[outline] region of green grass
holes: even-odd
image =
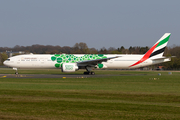
[[[108,119],[123,120],[129,119],[142,120],[146,119],[153,120],[165,119],[167,120],[171,119],[180,120],[180,72],[173,72],[172,75],[168,75],[168,72],[158,71],[159,72],[149,71],[109,71],[101,70],[95,72],[98,74],[119,74],[123,76],[114,76],[95,78],[44,78],[39,79],[33,78],[0,78],[0,119],[25,120],[27,119],[34,120],[64,119],[65,120],[69,119],[76,120],[76,119],[81,120],[89,119],[98,120],[110,120]],[[28,74],[33,74],[33,70],[31,71],[25,70]],[[40,74],[44,74],[44,70],[39,72]],[[82,71],[74,73],[78,74],[82,73]],[[162,75],[158,77],[158,73],[161,73]],[[57,71],[54,73],[51,70],[51,74],[55,74]],[[8,69],[5,73],[9,73]]]

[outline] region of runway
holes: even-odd
[[[121,74],[111,75],[113,74],[105,75],[91,75],[75,74],[17,74],[19,75],[11,74],[0,74],[0,78],[87,78],[98,77],[96,78],[101,77],[116,76],[135,76],[139,75],[137,76],[148,75],[146,74]]]
[[[118,75],[85,75],[81,74],[83,75],[79,74],[17,74],[19,75],[11,74],[0,74],[0,78],[83,78],[98,77],[113,76],[120,76]]]

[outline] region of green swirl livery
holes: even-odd
[[[56,54],[52,56],[51,59],[52,61],[56,61],[57,63],[55,65],[56,68],[62,67],[62,64],[65,63],[75,63],[84,61],[93,60],[107,58],[107,56],[103,54],[91,54],[79,55],[81,56],[77,55],[78,56],[71,54]],[[103,64],[98,64],[98,67],[101,68],[103,67]]]

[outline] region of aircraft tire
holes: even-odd
[[[91,72],[91,75],[95,75],[95,72]]]
[[[84,72],[84,75],[95,75],[95,73],[93,72]]]
[[[84,72],[84,75],[88,75],[90,73],[88,72]]]

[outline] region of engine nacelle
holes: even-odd
[[[62,72],[74,72],[78,70],[78,68],[77,63],[64,63],[62,66],[62,70],[61,68]]]

